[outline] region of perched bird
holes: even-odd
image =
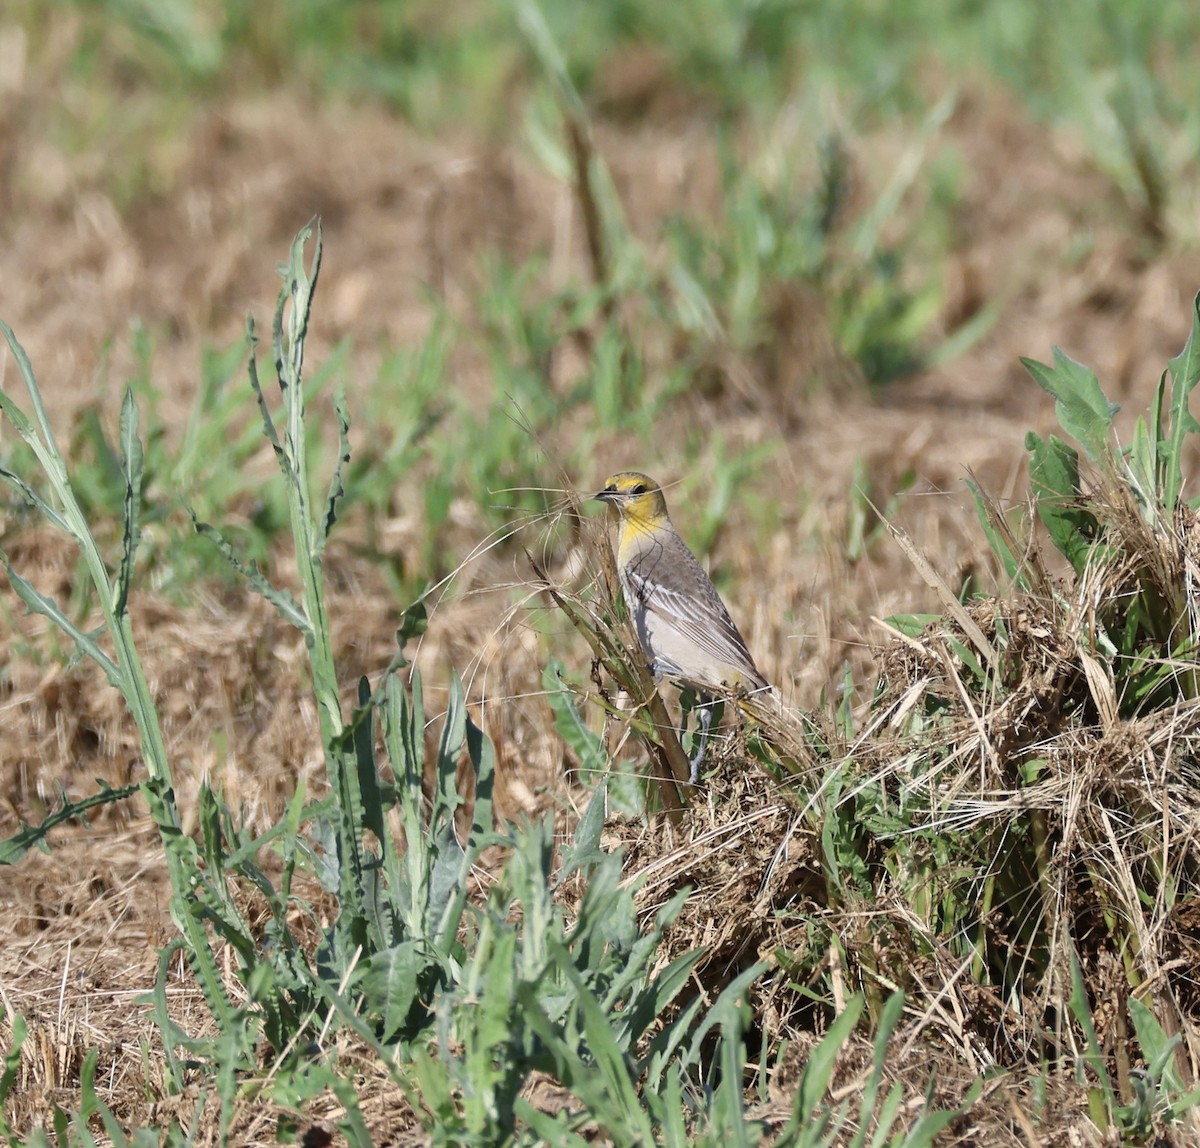
[[[697,691],[703,703],[698,709],[701,725],[700,746],[691,763],[691,783],[696,783],[704,757],[715,694],[770,692],[771,687],[756,666],[744,640],[709,577],[672,524],[660,485],[643,473],[628,471],[614,474],[594,497],[610,505],[620,517],[616,561],[626,603],[641,646],[656,678],[664,677]]]

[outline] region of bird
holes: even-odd
[[[699,694],[700,746],[691,762],[690,784],[698,783],[716,699],[725,694],[769,692],[773,689],[757,667],[742,636],[710,578],[673,525],[660,484],[639,471],[622,471],[609,477],[594,498],[609,505],[618,517],[616,563],[626,605],[641,647],[656,680],[665,678]]]

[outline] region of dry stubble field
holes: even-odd
[[[771,326],[759,354],[712,364],[674,404],[651,442],[615,431],[593,435],[589,467],[566,477],[585,493],[614,468],[637,465],[674,484],[675,519],[686,537],[698,528],[706,486],[691,474],[696,444],[719,432],[728,453],[779,443],[739,479],[708,555],[760,665],[794,707],[817,711],[835,697],[847,662],[865,702],[886,635],[875,619],[941,607],[900,547],[881,531],[850,561],[845,546],[863,476],[882,503],[904,482],[888,512],[951,586],[998,579],[962,479],[970,473],[1005,504],[1026,497],[1024,433],[1054,427],[1052,404],[1019,364],[1021,354],[1048,361],[1052,343],[1095,368],[1111,398],[1142,411],[1166,361],[1183,346],[1200,267],[1195,249],[1149,250],[1070,130],[1037,124],[1005,90],[982,79],[963,89],[937,140],[964,172],[936,333],[947,336],[989,304],[997,318],[966,352],[883,387],[868,388],[830,345],[819,297],[781,293],[764,308]],[[162,182],[119,204],[104,185],[104,157],[47,139],[39,107],[54,96],[31,67],[0,91],[1,314],[25,346],[64,439],[92,412],[114,428],[125,379],[139,372],[131,324],[154,333],[151,373],[165,435],[183,435],[203,348],[233,344],[250,312],[266,325],[279,287],[274,268],[309,217],[321,217],[326,250],[308,360],[319,366],[340,340],[353,340],[340,369],[352,414],[387,347],[416,344],[443,306],[469,334],[487,259],[544,255],[544,290],[588,275],[585,231],[574,188],[548,174],[519,142],[494,141],[462,128],[431,139],[373,104],[314,99],[297,87],[210,101],[169,144]],[[98,1046],[108,1102],[132,1122],[159,1123],[170,1113],[147,1090],[141,1047],[159,1038],[137,1001],[153,982],[158,952],[171,935],[164,863],[146,810],[137,798],[53,834],[51,852],[30,852],[0,884],[0,986],[6,1011],[22,1013],[31,1027],[9,1116],[20,1129],[78,1102],[78,1073],[86,1050]],[[142,579],[132,608],[185,808],[207,777],[260,828],[278,817],[300,778],[319,787],[323,763],[300,640],[262,600],[225,579],[199,580],[182,595],[152,572]],[[461,669],[499,755],[498,808],[505,819],[556,809],[565,832],[579,787],[539,691],[546,641],[521,614],[531,576],[521,547],[507,545],[470,561],[438,600],[418,656],[435,702],[452,666]],[[122,785],[140,779],[136,736],[119,700],[92,665],[71,665],[62,645],[6,591],[0,599],[0,834],[45,816],[60,789],[80,797],[99,779]],[[634,100],[646,115],[597,114],[594,146],[609,166],[633,231],[653,253],[667,216],[715,214],[722,187],[709,126],[645,62],[605,75],[608,108]],[[413,566],[423,551],[419,465],[369,530],[351,508],[327,558],[337,651],[350,679],[378,672],[391,656],[401,606],[378,557]],[[670,944],[730,946],[729,928],[754,912],[753,868],[787,817],[757,821]],[[695,876],[687,842],[775,801],[744,761],[729,761],[681,835],[630,831],[631,869],[664,856]],[[1096,1143],[1074,1099],[1034,1129],[997,1093],[955,1126],[961,1143]],[[40,587],[70,601],[77,570],[70,547],[10,502],[0,518],[0,542],[15,566]],[[588,428],[580,410],[567,410],[511,468],[553,504],[564,480],[556,463]],[[464,335],[449,355],[444,384],[481,406],[506,402],[477,343]],[[856,177],[870,187],[911,144],[884,128],[848,142]],[[444,526],[444,550],[465,558],[489,531],[472,498],[458,491]],[[405,1103],[379,1083],[367,1106],[381,1140],[404,1143]],[[582,368],[579,344],[558,347],[546,370],[564,392]],[[963,1094],[948,1052],[937,1048],[948,1102]],[[237,1135],[248,1144],[270,1132],[243,1113]],[[291,578],[283,547],[268,560],[277,579]],[[272,461],[263,450],[245,464],[270,478]],[[194,1002],[182,983],[175,1003],[185,1021]],[[12,393],[19,377],[7,357],[0,382]],[[524,541],[538,548],[540,523],[531,523]],[[587,655],[580,645],[574,670],[585,679]]]

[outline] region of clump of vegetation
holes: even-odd
[[[1195,510],[1184,498],[1184,459],[1198,429],[1188,403],[1200,377],[1200,312],[1194,306],[1192,332],[1182,352],[1169,365],[1127,448],[1115,442],[1112,405],[1092,372],[1056,350],[1052,365],[1025,360],[1032,375],[1054,398],[1060,425],[1072,441],[1028,434],[1031,507],[1009,514],[976,486],[980,519],[1004,578],[1003,593],[957,605],[937,620],[905,619],[881,677],[875,719],[898,734],[855,745],[855,808],[883,849],[883,888],[896,902],[919,910],[920,958],[962,986],[958,1024],[996,1056],[1001,1033],[1004,1061],[1059,1065],[1078,1048],[1096,1077],[1088,1108],[1099,1128],[1137,1139],[1156,1121],[1178,1119],[1200,1096],[1184,1085],[1195,1075],[1194,1053],[1181,1039],[1199,1002],[1180,952],[1192,949],[1190,878],[1199,864],[1190,829],[1200,808],[1200,712],[1196,704]],[[1067,569],[1057,571],[1033,527],[1038,522]]]
[[[636,864],[669,888],[685,882],[703,890],[683,913],[738,922],[712,940],[700,975],[736,965],[746,952],[772,951],[774,968],[753,986],[766,1041],[794,1038],[850,984],[861,987],[876,1016],[898,990],[977,1072],[998,1065],[1034,1098],[1073,1093],[1101,1134],[1143,1143],[1154,1135],[1183,1135],[1196,1119],[1195,1060],[1184,1037],[1200,1005],[1190,973],[1195,909],[1189,887],[1200,864],[1191,829],[1200,813],[1200,707],[1197,702],[1196,512],[1184,498],[1184,460],[1198,430],[1188,402],[1200,378],[1200,297],[1186,347],[1170,364],[1126,449],[1114,440],[1112,405],[1093,373],[1056,350],[1053,365],[1026,362],[1033,377],[1053,396],[1065,438],[1028,435],[1031,502],[1008,512],[972,482],[979,514],[1002,580],[998,593],[959,601],[942,582],[945,615],[894,618],[873,703],[863,715],[751,714],[747,743],[778,781],[770,788],[714,782],[725,808],[691,848],[642,846]],[[650,707],[632,719],[662,777],[670,778],[671,724],[652,710],[658,703],[607,594],[596,604],[552,590],[624,693]],[[742,873],[733,891],[715,855],[736,853]],[[762,817],[762,849],[748,848],[744,827]],[[746,748],[729,751],[728,771],[746,768]],[[748,914],[745,872],[759,898]],[[1090,1080],[1082,1095],[1072,1087],[1079,1072]]]

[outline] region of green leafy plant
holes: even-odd
[[[330,1074],[303,1067],[295,1057],[328,1017],[341,1016],[394,1037],[453,954],[467,871],[490,827],[491,749],[466,716],[461,686],[456,686],[434,769],[439,788],[427,820],[421,804],[424,723],[418,678],[408,694],[389,669],[376,699],[364,683],[353,719],[343,718],[320,559],[342,503],[347,419],[340,405],[341,450],[319,513],[311,506],[302,373],[305,337],[320,259],[319,235],[310,272],[304,262],[308,229],[295,242],[275,320],[273,342],[285,412],[278,427],[252,364],[250,373],[266,436],[281,466],[300,571],[301,599],[271,584],[210,525],[196,527],[305,636],[329,774],[331,796],[310,805],[301,787],[282,822],[260,838],[250,837],[207,786],[200,790],[201,842],[182,836],[157,714],[142,671],[128,610],[139,535],[144,452],[138,434],[139,409],[130,388],[122,410],[120,458],[124,483],[123,548],[111,575],[84,515],[44,410],[31,367],[10,330],[4,328],[37,415],[35,424],[3,393],[0,407],[30,447],[47,477],[48,494],[9,469],[1,473],[23,498],[79,543],[117,656],[6,563],[10,583],[27,605],[62,628],[123,694],[138,725],[150,778],[140,786],[160,829],[173,885],[172,912],[182,935],[161,954],[159,987],[152,1000],[168,1056],[168,1081],[182,1088],[186,1071],[172,1050],[179,1046],[213,1071],[226,1131],[233,1116],[239,1073],[254,1066],[260,1037],[272,1047],[295,1100],[330,1085]],[[292,880],[299,863],[307,862],[337,899],[338,911],[321,947],[310,958],[295,933]],[[212,1013],[217,1034],[201,1039],[182,1032],[166,1012],[162,981],[174,953],[186,956]],[[454,835],[455,773],[463,752],[475,765],[475,829],[465,850]],[[58,820],[128,792],[104,790],[6,843],[6,857],[13,861]],[[372,712],[382,705],[386,744],[403,789],[382,786],[374,758]],[[407,848],[399,855],[385,824],[385,809],[395,805],[404,793]],[[243,1003],[234,1006],[220,971],[215,945],[232,950]],[[239,897],[246,888],[256,891],[269,909],[264,929],[252,929]],[[280,884],[273,884],[258,860],[263,849],[278,849],[283,862]],[[362,1132],[356,1104],[347,1104],[346,1130]],[[349,985],[362,997],[358,1014],[342,996]]]
[[[207,1003],[218,1022],[237,1032],[237,1012],[224,986],[203,920],[203,906],[213,892],[200,866],[195,842],[181,834],[169,762],[155,705],[142,666],[128,607],[141,528],[141,497],[144,455],[139,433],[139,411],[131,389],[126,391],[120,419],[120,470],[123,486],[121,548],[115,559],[105,559],[91,529],[42,402],[32,365],[11,329],[0,320],[0,328],[17,363],[34,414],[31,418],[6,392],[0,392],[0,409],[34,456],[46,486],[39,488],[10,469],[0,467],[0,475],[33,508],[76,544],[104,621],[99,635],[71,618],[59,603],[27,582],[0,551],[11,587],[30,611],[44,616],[73,642],[79,655],[96,663],[123,697],[134,720],[148,777],[139,786],[159,833],[171,878],[173,919],[186,940],[188,956]],[[101,635],[111,644],[112,654],[103,647]],[[10,860],[14,855],[11,843],[7,847]]]
[[[1183,1006],[1164,966],[1159,924],[1182,907],[1180,878],[1197,864],[1192,851],[1163,853],[1192,807],[1197,750],[1194,595],[1187,573],[1195,511],[1184,499],[1184,458],[1195,442],[1189,399],[1200,378],[1200,313],[1194,304],[1188,344],[1169,364],[1127,448],[1114,439],[1114,407],[1093,372],[1056,351],[1053,364],[1025,363],[1053,399],[1064,437],[1028,435],[1031,504],[1005,512],[972,481],[981,523],[1006,583],[1003,594],[960,600],[914,557],[943,599],[944,615],[895,620],[905,634],[881,680],[872,727],[903,730],[885,750],[860,731],[842,767],[858,780],[837,778],[827,788],[852,819],[857,835],[834,837],[837,864],[863,893],[891,889],[910,912],[904,942],[934,961],[953,960],[1011,1004],[1011,1024],[1033,1048],[1051,1040],[1062,1049],[1062,1030],[1047,1032],[1039,1018],[1045,1001],[1070,998],[1078,1070],[1090,1073],[1092,1120],[1133,1142],[1147,1139],[1159,1121],[1181,1119],[1196,1106],[1191,1086],[1164,1052]],[[1098,1041],[1087,1004],[1100,989],[1080,971],[1110,962],[1122,971],[1146,1067],[1139,1073]],[[1120,748],[1131,735],[1159,748],[1164,774],[1149,773]],[[847,947],[868,970],[875,966],[856,937]],[[1065,577],[1041,547],[1043,536],[1065,563]]]
[[[1145,1068],[1131,1074],[1131,1094],[1126,1102],[1122,1100],[1121,1092],[1106,1066],[1102,1044],[1097,1035],[1088,992],[1077,957],[1072,953],[1070,1009],[1080,1026],[1084,1039],[1082,1059],[1090,1073],[1088,1096],[1090,1116],[1101,1132],[1115,1134],[1122,1144],[1145,1144],[1154,1140],[1156,1121],[1176,1122],[1200,1105],[1200,1090],[1185,1085],[1176,1061],[1176,1050],[1182,1042],[1181,1036],[1168,1039],[1155,1012],[1133,995],[1121,1003],[1132,1019],[1136,1041],[1145,1060]]]

